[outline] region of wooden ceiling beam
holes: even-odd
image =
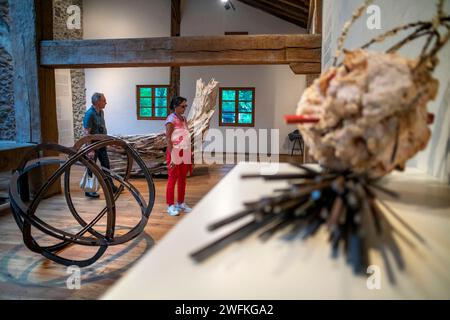
[[[300,10],[304,11],[304,9],[302,5],[297,3],[286,0],[278,0],[278,2],[282,3],[295,8]]]
[[[321,72],[321,65],[320,61],[315,63],[292,63],[289,65],[291,69],[295,74],[299,74],[312,75],[317,74]]]
[[[302,17],[307,17],[308,13],[308,9],[300,5],[298,5],[288,1],[272,0],[254,0],[258,2],[264,3],[275,8],[284,12],[288,13]]]
[[[308,19],[307,13],[303,12],[299,12],[298,10],[291,10],[278,4],[277,6],[273,1],[257,0],[238,0],[241,2],[275,16],[279,18],[292,23],[306,29],[307,27],[307,17]]]
[[[322,0],[310,0],[309,13],[308,19],[307,28],[308,33],[317,34],[321,34],[322,32],[322,11],[323,9]]]
[[[293,17],[294,17],[300,20],[304,20],[307,19],[308,13],[306,10],[300,10],[291,6],[286,5],[278,1],[262,0],[246,0],[249,1],[259,3],[262,8],[267,10],[269,13],[273,13],[273,14],[277,13],[288,16]]]
[[[295,8],[299,10],[305,14],[306,15],[307,15],[309,10],[308,5],[309,7],[309,0],[305,5],[305,2],[301,1],[278,0],[277,2],[278,2],[287,6]]]
[[[41,41],[40,46],[41,57],[40,62],[42,67],[63,68],[119,67],[174,66],[227,65],[284,64],[299,63],[303,62],[312,63],[320,62],[321,56],[321,35],[295,34],[293,35],[247,35],[225,36],[184,37],[146,38],[120,39],[83,40],[65,40]]]
[[[171,0],[171,37],[179,37],[181,34],[181,0]],[[180,70],[180,66],[170,66],[170,85],[169,89],[170,93],[170,97],[178,96],[180,93],[180,77],[181,79]]]

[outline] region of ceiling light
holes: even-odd
[[[229,10],[231,7],[234,11],[235,9],[235,7],[231,1],[232,0],[221,0],[222,3],[224,3],[224,6],[226,10]]]

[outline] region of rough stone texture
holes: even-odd
[[[85,74],[84,69],[72,69],[71,72],[72,97],[73,111],[73,117],[74,135],[75,141],[82,137],[84,133],[82,125],[84,116],[86,109],[86,97],[85,78]]]
[[[82,121],[86,108],[85,74],[84,69],[73,69],[71,72],[71,82],[72,98],[73,116],[74,136],[75,140],[79,139],[83,134]],[[66,11],[70,5],[75,5],[79,6],[82,12],[82,0],[53,0],[54,19],[53,23],[54,31],[54,40],[71,39],[82,39],[83,35],[82,29],[68,29],[66,23],[68,16],[69,16]]]
[[[15,140],[15,115],[14,108],[13,61],[11,54],[11,41],[9,36],[10,28],[9,5],[7,0],[0,0],[0,140],[7,140],[11,141]]]
[[[67,8],[72,5],[80,6],[80,10],[82,7],[82,0],[53,0],[53,7],[54,15],[53,22],[54,32],[53,32],[55,40],[74,39],[82,39],[82,29],[68,29],[66,23],[69,16],[67,12]]]

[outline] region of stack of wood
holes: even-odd
[[[218,88],[219,83],[213,79],[206,85],[200,78],[196,83],[196,94],[189,113],[187,117],[189,129],[193,143],[199,139],[202,141],[205,134],[209,128],[210,121],[215,111]],[[156,174],[162,174],[167,172],[166,155],[166,136],[165,132],[135,135],[117,136],[132,146],[139,154],[145,162],[150,171]],[[108,152],[112,170],[120,175],[125,173],[127,161],[126,155],[123,149],[109,147]],[[134,164],[131,175],[142,176],[142,170]],[[193,144],[191,149],[194,150]]]

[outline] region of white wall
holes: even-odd
[[[224,31],[246,31],[250,34],[286,34],[305,33],[304,29],[259,10],[237,1],[232,1],[237,10],[225,10],[223,5],[220,0],[184,0],[182,8],[181,35],[184,36],[209,35],[224,35]]]
[[[223,86],[252,86],[256,87],[255,120],[255,128],[269,129],[274,128],[280,129],[280,152],[285,153],[290,152],[290,146],[286,141],[287,134],[296,128],[283,124],[282,115],[292,113],[304,89],[305,77],[294,75],[288,66],[212,66],[210,67],[181,67],[181,83],[180,94],[188,98],[188,102],[192,103],[195,92],[195,81],[201,77],[205,82],[214,77]],[[170,78],[169,68],[119,68],[115,69],[86,69],[86,95],[89,103],[91,95],[97,91],[105,93],[108,103],[104,114],[109,134],[134,134],[156,132],[163,130],[163,121],[136,120],[136,108],[135,85],[140,84],[169,84]],[[154,0],[150,1],[138,0],[83,0],[83,29],[84,39],[149,37],[170,36],[170,0]],[[299,27],[234,0],[236,11],[224,9],[223,4],[218,0],[183,0],[181,31],[181,36],[206,35],[223,35],[225,31],[247,31],[251,34],[304,33],[304,30]],[[217,112],[213,119],[211,127],[218,128],[218,106]],[[250,151],[240,146],[239,152]]]
[[[159,37],[170,36],[170,0],[83,0],[83,39],[128,38]]]
[[[97,91],[104,93],[107,100],[107,105],[105,111],[105,119],[107,126],[108,133],[114,135],[140,134],[163,131],[164,124],[164,120],[137,120],[136,101],[136,85],[149,84],[157,84],[168,85],[170,81],[170,69],[165,67],[159,67],[157,68],[118,68],[85,69],[86,97],[90,107],[90,99],[93,93]]]
[[[231,66],[223,67],[219,66],[203,67],[185,67],[181,68],[181,80],[182,86],[180,94],[186,97],[192,103],[195,93],[192,86],[188,87],[186,84],[190,83],[194,84],[196,79],[201,78],[205,81],[206,79],[214,78],[219,81],[221,86],[226,87],[255,87],[255,128],[241,127],[244,131],[255,129],[274,129],[279,129],[279,139],[280,153],[290,153],[291,147],[287,138],[287,134],[295,129],[295,127],[286,125],[283,120],[283,115],[295,113],[295,107],[305,87],[305,83],[304,76],[298,76],[293,73],[288,66]],[[237,151],[227,147],[224,141],[222,148],[219,145],[215,150],[218,152],[251,152],[256,151],[247,145],[237,145]],[[212,119],[211,124],[211,128],[219,128],[225,138],[225,130],[233,130],[233,127],[219,127],[219,121],[218,108],[217,112]],[[207,135],[207,140],[211,140],[211,135]]]
[[[105,119],[109,134],[138,134],[154,132],[160,132],[163,128],[163,121],[153,120],[137,120],[136,111],[136,85],[143,84],[161,84],[168,85],[170,81],[170,68],[166,67],[156,68],[113,68],[85,69],[85,76],[87,107],[90,107],[90,98],[94,92],[103,92],[108,100],[105,112]],[[83,0],[83,39],[118,38],[161,37],[170,36],[170,1],[164,0]]]
[[[267,66],[256,65],[252,66],[221,66],[199,67],[181,67],[181,93],[191,102],[195,94],[193,90],[196,79],[201,78],[206,81],[214,77],[223,87],[230,86],[243,86],[255,87],[255,129],[279,129],[279,137],[280,153],[289,153],[291,146],[288,141],[287,134],[296,129],[292,126],[287,126],[283,121],[283,115],[294,113],[296,105],[305,87],[305,77],[293,74],[289,66],[281,65]],[[304,30],[294,25],[237,1],[233,2],[237,10],[225,10],[219,0],[193,0],[184,2],[181,29],[181,36],[214,35],[223,35],[225,31],[246,31],[250,34],[283,34],[304,33]],[[210,128],[219,128],[225,136],[225,130],[233,127],[219,127],[218,109],[216,114],[213,118]],[[237,152],[254,152],[246,145],[237,145]],[[222,148],[218,147],[215,151],[236,151],[226,147],[225,142]],[[244,131],[249,129],[243,127]]]
[[[432,136],[427,148],[410,161],[408,165],[421,169],[443,181],[450,181],[450,91],[450,43],[439,53],[440,64],[434,74],[440,83],[440,87],[437,99],[428,105],[428,110],[435,114],[435,123],[431,126]],[[429,20],[435,15],[435,1],[421,0],[379,0],[374,2],[381,8],[381,30],[369,30],[366,25],[368,15],[364,15],[354,26],[348,36],[345,47],[350,49],[360,46],[375,36],[397,26],[411,22]],[[363,2],[360,0],[324,0],[324,24],[323,49],[330,48],[324,51],[322,56],[325,69],[331,62],[331,58],[336,47],[336,43],[345,22],[351,18],[352,12]],[[403,48],[400,53],[412,57],[417,56],[424,42],[418,41]],[[377,50],[385,50],[398,40],[399,36],[373,47]],[[445,12],[450,13],[450,0],[445,0]]]

